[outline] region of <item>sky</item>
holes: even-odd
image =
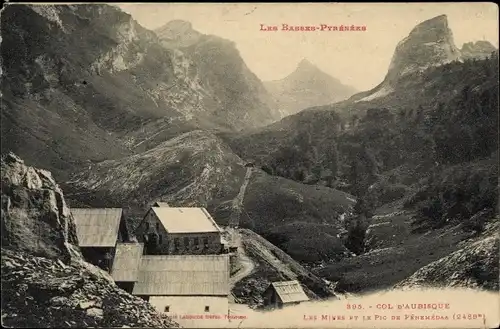
[[[464,42],[483,40],[489,41],[498,49],[498,8],[495,3],[482,3],[349,3],[209,3],[131,3],[117,4],[121,9],[130,14],[139,24],[149,29],[155,29],[172,20],[185,20],[191,22],[194,29],[205,34],[212,34],[234,41],[247,66],[263,81],[278,80],[293,72],[300,61],[305,58],[325,72],[360,91],[369,90],[384,79],[397,43],[407,36],[414,26],[426,20],[442,14],[447,15],[450,28],[453,32],[455,43],[460,49]],[[366,31],[285,31],[281,30],[282,24],[310,26],[318,26],[322,24],[333,26],[347,25],[366,26]],[[261,24],[268,26],[274,25],[279,27],[279,31],[261,31]]]

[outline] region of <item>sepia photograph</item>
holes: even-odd
[[[0,10],[1,200],[1,320],[4,328],[493,328],[500,326],[499,274],[499,49],[499,8],[494,2],[430,3],[5,3]]]

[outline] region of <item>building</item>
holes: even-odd
[[[123,217],[123,213],[121,208],[72,208],[71,211],[75,222],[77,235],[79,242],[79,246],[83,256],[89,262],[107,271],[111,270],[116,245],[118,241],[127,241],[129,238],[126,223]]]
[[[222,231],[215,222],[208,212],[203,208],[195,208],[151,207],[138,227],[135,234],[140,243],[144,243],[145,254],[152,255],[161,255],[204,254],[206,255],[223,253],[225,249],[222,239]]]
[[[308,301],[309,299],[302,288],[299,282],[295,280],[290,281],[272,282],[263,294],[264,306],[272,307],[276,307],[280,308],[286,305],[297,304],[304,301]]]
[[[111,271],[111,275],[117,286],[131,294],[135,283],[138,280],[139,270],[143,253],[143,244],[137,243],[117,243],[116,249]]]
[[[228,314],[229,278],[229,260],[228,255],[142,255],[137,278],[133,288],[132,294],[143,298],[155,307],[159,312],[163,312],[170,316],[178,315],[207,314]]]

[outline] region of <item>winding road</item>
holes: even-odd
[[[241,241],[241,236],[237,228],[239,226],[240,218],[243,208],[243,202],[246,190],[253,172],[253,167],[247,167],[246,173],[238,194],[232,201],[232,208],[233,212],[229,222],[229,226],[226,230],[229,234],[231,242],[230,242],[233,247],[237,247],[236,254],[238,263],[241,267],[229,280],[229,288],[231,292],[237,283],[252,273],[255,268],[254,262],[246,255],[244,247]],[[234,296],[231,293],[229,297],[230,302],[235,303],[236,301]]]
[[[233,241],[238,245],[237,254],[238,260],[242,268],[230,278],[230,284],[231,290],[236,283],[252,273],[255,267],[253,262],[246,254],[243,246],[241,243],[241,238],[238,232],[233,232],[233,235],[237,241]]]
[[[254,263],[246,254],[242,243],[240,234],[237,230],[232,228],[227,229],[231,236],[233,245],[237,246],[237,260],[241,268],[234,275],[229,278],[229,290],[232,291],[236,283],[240,281],[249,275],[254,271],[255,267]],[[229,302],[235,303],[236,301],[233,295],[229,294]]]

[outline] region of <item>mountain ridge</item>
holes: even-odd
[[[241,56],[235,42],[213,35],[206,35],[194,30],[191,23],[186,21],[174,20],[155,30],[163,45],[168,49],[178,49],[191,59],[192,63],[190,67],[197,71],[200,79],[206,87],[214,96],[219,109],[215,112],[216,116],[226,117],[239,128],[249,128],[237,124],[240,122],[251,122],[253,126],[263,126],[281,119],[281,114],[274,109],[271,97],[265,88],[262,82],[248,67]],[[242,111],[245,107],[248,111]]]

